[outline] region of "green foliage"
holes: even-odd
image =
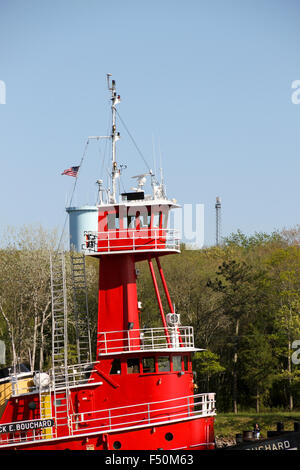
[[[203,351],[194,353],[194,357],[193,364],[199,378],[203,378],[210,377],[214,375],[225,371],[225,368],[220,364],[218,355],[209,351],[205,350]]]
[[[264,233],[256,231],[254,235],[247,236],[239,230],[235,233],[233,233],[228,237],[224,238],[224,245],[231,246],[237,246],[241,248],[251,249],[259,246],[266,245],[272,243],[283,243],[283,237],[281,233],[275,232],[271,234]]]

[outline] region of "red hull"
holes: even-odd
[[[210,450],[215,448],[213,427],[214,419],[212,416],[207,418],[201,418],[169,424],[156,426],[147,427],[142,429],[112,433],[81,436],[74,438],[53,440],[47,444],[44,442],[24,445],[20,445],[15,447],[3,447],[3,449],[30,450],[159,450]],[[167,440],[172,436],[172,440]]]

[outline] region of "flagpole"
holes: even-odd
[[[75,177],[75,181],[74,183],[72,192],[69,204],[71,206],[77,182],[79,171],[82,165],[84,159],[87,152],[88,145],[89,143],[89,139],[88,139],[85,145],[84,151],[79,165],[78,171]],[[63,228],[59,242],[56,250],[58,253],[61,244],[65,229],[68,217],[68,213],[65,218],[65,222],[64,223]]]

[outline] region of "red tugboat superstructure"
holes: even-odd
[[[98,231],[82,233],[83,255],[71,254],[73,266],[74,300],[76,304],[76,282],[82,278],[85,256],[93,256],[99,260],[99,292],[96,359],[92,362],[88,319],[78,315],[77,341],[78,365],[69,366],[67,359],[67,340],[65,258],[63,254],[56,254],[51,260],[53,330],[52,335],[52,368],[48,373],[18,374],[14,371],[6,378],[0,380],[0,392],[9,389],[5,402],[0,403],[0,449],[59,450],[201,450],[214,448],[215,393],[195,394],[191,357],[195,350],[192,327],[180,325],[180,316],[174,310],[160,261],[161,256],[180,252],[180,241],[176,231],[168,228],[168,217],[171,209],[178,207],[174,200],[167,199],[163,183],[158,183],[152,172],[136,176],[138,185],[133,192],[123,193],[117,198],[116,181],[120,174],[116,158],[116,143],[119,137],[116,127],[116,107],[120,100],[114,82],[108,74],[108,85],[111,92],[112,126],[112,155],[111,188],[104,190],[99,180]],[[160,328],[141,327],[137,285],[136,263],[146,261],[150,269],[162,324]],[[154,265],[156,263],[169,310],[165,313]],[[150,175],[153,194],[147,196],[143,190],[147,175]]]

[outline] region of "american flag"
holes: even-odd
[[[78,166],[74,166],[72,167],[71,167],[65,170],[64,171],[64,172],[60,174],[63,175],[67,175],[75,177],[77,177],[78,172],[80,167]]]

